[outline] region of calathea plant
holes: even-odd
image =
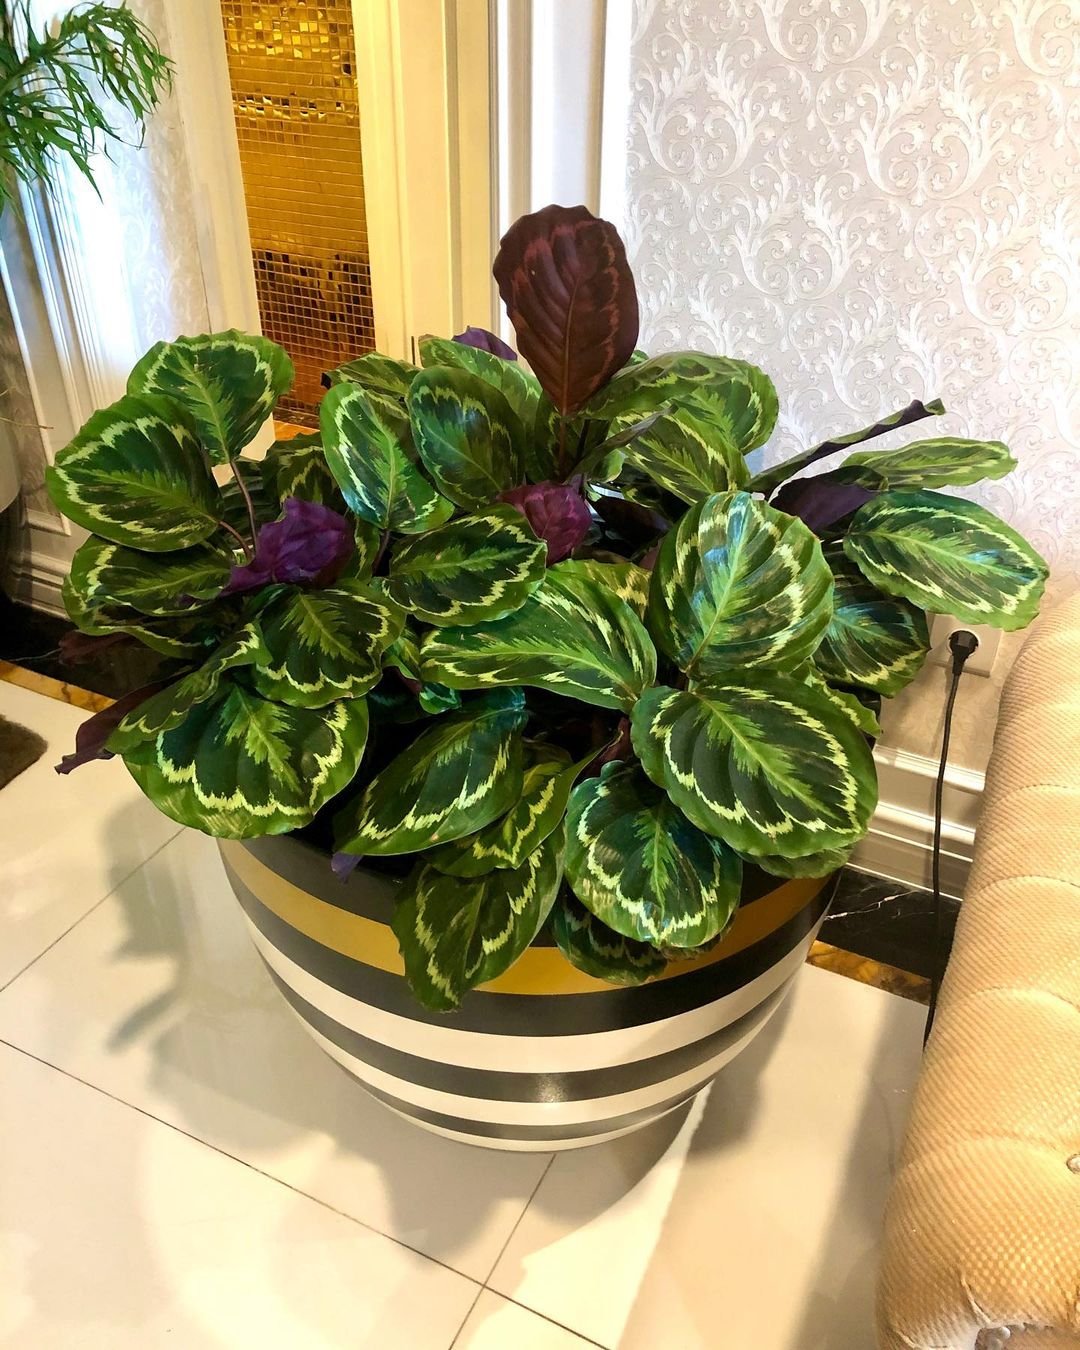
[[[166,815],[229,839],[300,830],[335,851],[337,867],[405,865],[393,922],[415,994],[438,1009],[506,969],[548,923],[568,960],[593,975],[633,984],[719,939],[738,905],[744,866],[785,877],[821,875],[839,866],[865,831],[876,801],[874,704],[913,679],[928,652],[926,609],[1013,630],[1035,616],[1047,569],[1023,538],[984,508],[938,490],[1003,476],[1014,464],[1004,444],[939,437],[880,453],[851,447],[944,410],[917,402],[870,428],[756,473],[748,458],[768,440],[777,416],[777,394],[764,372],[732,357],[636,351],[639,308],[618,233],[583,208],[550,207],[517,222],[503,240],[494,271],[528,369],[491,333],[421,341],[421,366],[371,353],[329,373],[319,432],[276,443],[260,464],[240,455],[292,379],[289,358],[269,341],[231,332],[158,344],[133,370],[125,397],[94,416],[57,460],[49,481],[56,504],[89,531],[66,584],[69,614],[86,635],[146,643],[174,661],[163,684],[135,692],[85,729],[78,757],[115,752]],[[813,478],[801,476],[817,460],[840,457],[837,466]]]

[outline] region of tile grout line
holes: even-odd
[[[490,1292],[502,1299],[580,1339],[586,1344],[596,1346],[598,1350],[609,1350],[609,1348],[576,1330],[502,1292],[492,1287],[490,1282],[500,1262],[553,1165],[558,1155],[553,1152],[534,1186],[522,1210],[503,1243],[484,1281],[483,1285],[448,1350],[454,1349],[483,1292]]]
[[[484,1288],[481,1292],[489,1291],[522,1309],[577,1338],[587,1345],[597,1347],[597,1350],[613,1350],[613,1349],[573,1328],[511,1296],[500,1294],[498,1290]]]
[[[346,1212],[290,1183],[223,1149],[171,1122],[156,1116],[151,1112],[15,1044],[0,1036],[0,1044],[122,1106],[220,1156],[228,1159],[258,1176],[295,1194],[377,1236],[381,1237],[477,1286],[477,1298],[485,1286],[478,1279],[454,1267],[447,1262],[403,1241],[392,1234],[384,1232],[368,1222]]]
[[[145,858],[135,865],[104,894],[28,962],[0,986],[1,995],[86,919],[108,900],[140,870],[155,858],[182,834],[185,827],[179,825],[175,832],[164,841]]]
[[[556,1154],[552,1152],[542,1172],[498,1252],[483,1282],[483,1288],[490,1288],[489,1283],[497,1267],[517,1230],[534,1200],[555,1161]]]
[[[459,1340],[479,1302],[480,1299],[485,1291],[485,1287],[481,1286],[477,1291],[450,1343],[446,1350],[455,1350]]]

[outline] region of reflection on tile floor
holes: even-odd
[[[816,968],[801,972],[793,997],[758,1039],[692,1107],[627,1140],[557,1157],[476,1151],[426,1134],[370,1101],[296,1026],[253,954],[211,841],[170,824],[143,801],[117,760],[60,780],[49,767],[82,716],[78,709],[0,682],[0,712],[42,732],[51,753],[0,792],[0,858],[5,870],[3,966],[11,980],[0,996],[0,1090],[6,1181],[0,1192],[0,1343],[32,1347],[318,1347],[366,1350],[571,1350],[575,1347],[794,1350],[870,1345],[872,1287],[881,1210],[918,1064],[923,1010],[914,1003]]]

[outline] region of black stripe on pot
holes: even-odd
[[[587,1122],[548,1126],[493,1122],[458,1117],[431,1110],[400,1099],[357,1078],[363,1089],[376,1099],[404,1115],[444,1130],[484,1139],[531,1142],[556,1142],[602,1135],[650,1122],[694,1098],[706,1085],[700,1085],[654,1105],[623,1114]]]
[[[360,866],[342,882],[332,872],[328,855],[308,842],[287,834],[242,841],[242,846],[260,862],[295,887],[335,907],[389,925],[399,883],[394,878]],[[744,867],[740,905],[746,906],[778,889],[785,882],[747,863]],[[554,946],[554,940],[546,926],[533,945]]]
[[[784,995],[792,977],[747,1013],[715,1032],[688,1045],[663,1054],[608,1067],[558,1073],[512,1072],[459,1066],[416,1056],[375,1041],[340,1023],[302,997],[283,980],[263,958],[271,978],[298,1015],[324,1037],[355,1058],[388,1075],[426,1088],[481,1100],[542,1103],[575,1102],[630,1093],[676,1077],[713,1059],[763,1021]]]
[[[592,1034],[655,1022],[697,1009],[745,986],[783,959],[811,932],[828,905],[833,886],[827,886],[790,919],[765,938],[722,961],[681,976],[630,988],[613,986],[610,991],[583,994],[523,995],[471,991],[457,1010],[440,1014],[421,1007],[402,976],[362,963],[322,945],[290,926],[264,906],[226,863],[231,884],[245,912],[269,943],[314,977],[362,1003],[413,1021],[456,1030],[498,1035],[547,1036]]]

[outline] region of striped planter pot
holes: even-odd
[[[219,844],[226,868],[257,947],[279,989],[313,1038],[378,1100],[426,1128],[461,1141],[502,1149],[550,1150],[598,1143],[641,1127],[690,1099],[758,1033],[782,1000],[807,953],[831,897],[832,878],[783,882],[748,869],[742,904],[722,943],[695,960],[671,965],[663,976],[646,985],[622,989],[589,977],[570,965],[554,945],[533,945],[506,974],[472,992],[453,1014],[430,1013],[418,1004],[407,987],[396,940],[389,926],[395,883],[383,876],[358,869],[344,885],[332,876],[325,853],[285,836]]]

